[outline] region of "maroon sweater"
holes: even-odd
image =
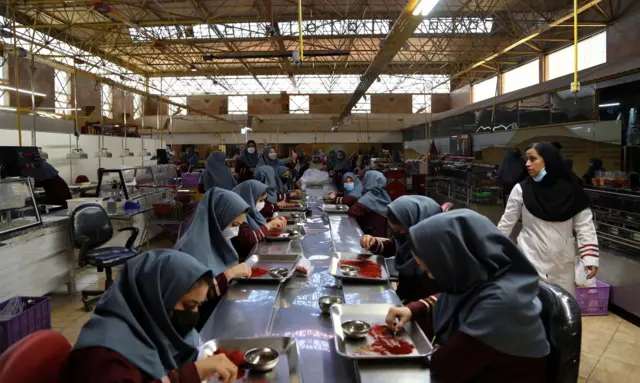
[[[261,241],[266,237],[269,230],[265,225],[255,230],[251,230],[247,222],[240,224],[238,236],[233,238],[231,241],[239,257],[240,263],[245,261],[254,245]]]
[[[440,383],[542,383],[546,383],[546,358],[531,358],[515,356],[503,353],[462,332],[458,332],[445,344],[437,346],[436,351],[432,354],[430,369],[432,378]],[[424,300],[413,302],[406,306],[412,311],[412,317],[421,327],[430,339],[433,339],[433,322],[431,312],[435,297],[430,297]],[[435,345],[439,344],[436,338]],[[460,362],[465,365],[461,368]]]
[[[240,183],[254,178],[253,173],[254,173],[248,165],[237,156],[235,160],[235,171],[238,183]]]
[[[364,233],[377,237],[384,237],[387,233],[387,218],[374,212],[364,205],[357,202],[355,197],[348,196],[346,197],[342,197],[342,203],[350,207],[348,214],[356,219],[357,222]]]

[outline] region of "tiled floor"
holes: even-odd
[[[583,317],[582,355],[581,359],[579,383],[640,383],[640,328],[613,314],[603,317]],[[92,314],[85,312],[79,295],[72,297],[60,292],[51,295],[53,329],[63,334],[71,343],[75,343],[81,328]],[[104,288],[104,274],[99,274],[93,269],[88,268],[78,272],[77,287],[79,291],[85,288]]]

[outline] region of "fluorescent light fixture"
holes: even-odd
[[[86,153],[85,154],[81,148],[77,148],[79,149],[74,149],[65,157],[68,159],[88,159],[88,155]]]
[[[616,103],[612,103],[600,104],[599,106],[600,108],[604,108],[611,107],[620,106],[620,103],[618,102]]]
[[[243,127],[242,129],[241,127],[241,131],[240,129],[241,134],[247,134],[248,132],[252,132],[252,128],[248,127]]]
[[[112,158],[113,154],[106,149],[108,148],[102,148],[97,152],[95,152],[95,157],[98,158]]]
[[[151,156],[151,154],[148,150],[144,149],[143,149],[139,152],[138,156],[143,157]]]
[[[33,92],[29,90],[19,89],[15,89],[17,88],[8,85],[0,84],[0,90],[15,91],[17,90],[17,92],[27,94],[32,94],[36,96],[42,97],[46,97],[46,94],[41,93],[37,92]]]
[[[413,11],[413,15],[416,16],[421,16],[423,17],[428,16],[435,7],[438,4],[439,0],[420,0],[420,1],[416,6]]]
[[[127,148],[126,148],[122,150],[120,154],[120,157],[132,157],[135,155]]]

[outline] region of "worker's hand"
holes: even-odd
[[[328,198],[333,199],[335,199],[337,197],[337,193],[334,191],[330,191],[328,194]]]
[[[591,279],[595,277],[598,271],[598,267],[596,266],[585,266],[585,273],[589,273],[588,274],[586,277],[586,279]]]
[[[400,331],[408,321],[412,319],[412,314],[410,309],[406,307],[393,307],[389,309],[386,317],[385,322],[387,326],[394,331]],[[398,321],[396,324],[396,320]]]
[[[251,275],[251,268],[245,263],[241,263],[228,269],[227,269],[224,273],[227,278],[227,280],[229,280],[246,277],[250,277]]]
[[[278,202],[275,204],[279,207],[285,207],[289,204],[285,201],[287,200],[283,200]]]
[[[234,383],[237,379],[238,368],[223,354],[217,354],[195,362],[195,366],[202,381],[208,381],[213,378],[217,377],[220,382],[227,383]]]
[[[366,235],[361,238],[360,243],[361,247],[367,250],[370,250],[373,245],[377,242],[375,238],[373,236],[369,235]]]
[[[300,190],[295,190],[291,192],[290,191],[290,196],[296,197],[300,197],[302,195],[302,191]]]
[[[286,225],[286,219],[283,217],[277,217],[267,223],[266,225],[269,230],[279,230],[283,229]]]

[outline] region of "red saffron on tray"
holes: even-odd
[[[382,277],[380,265],[378,263],[365,260],[341,260],[338,265],[348,265],[357,267],[360,269],[359,276],[370,278],[380,278]]]
[[[374,342],[371,344],[363,347],[356,353],[375,353],[381,355],[407,355],[412,353],[415,348],[415,346],[404,340],[396,337],[386,325],[373,325],[368,334],[373,338]]]
[[[268,272],[268,270],[261,267],[252,267],[251,270],[251,278],[259,278],[267,274]]]
[[[232,363],[238,367],[238,372],[237,379],[242,379],[245,374],[245,370],[239,367],[244,363],[244,354],[238,351],[228,351],[224,349],[219,349],[214,352],[214,355],[221,354],[225,354]]]

